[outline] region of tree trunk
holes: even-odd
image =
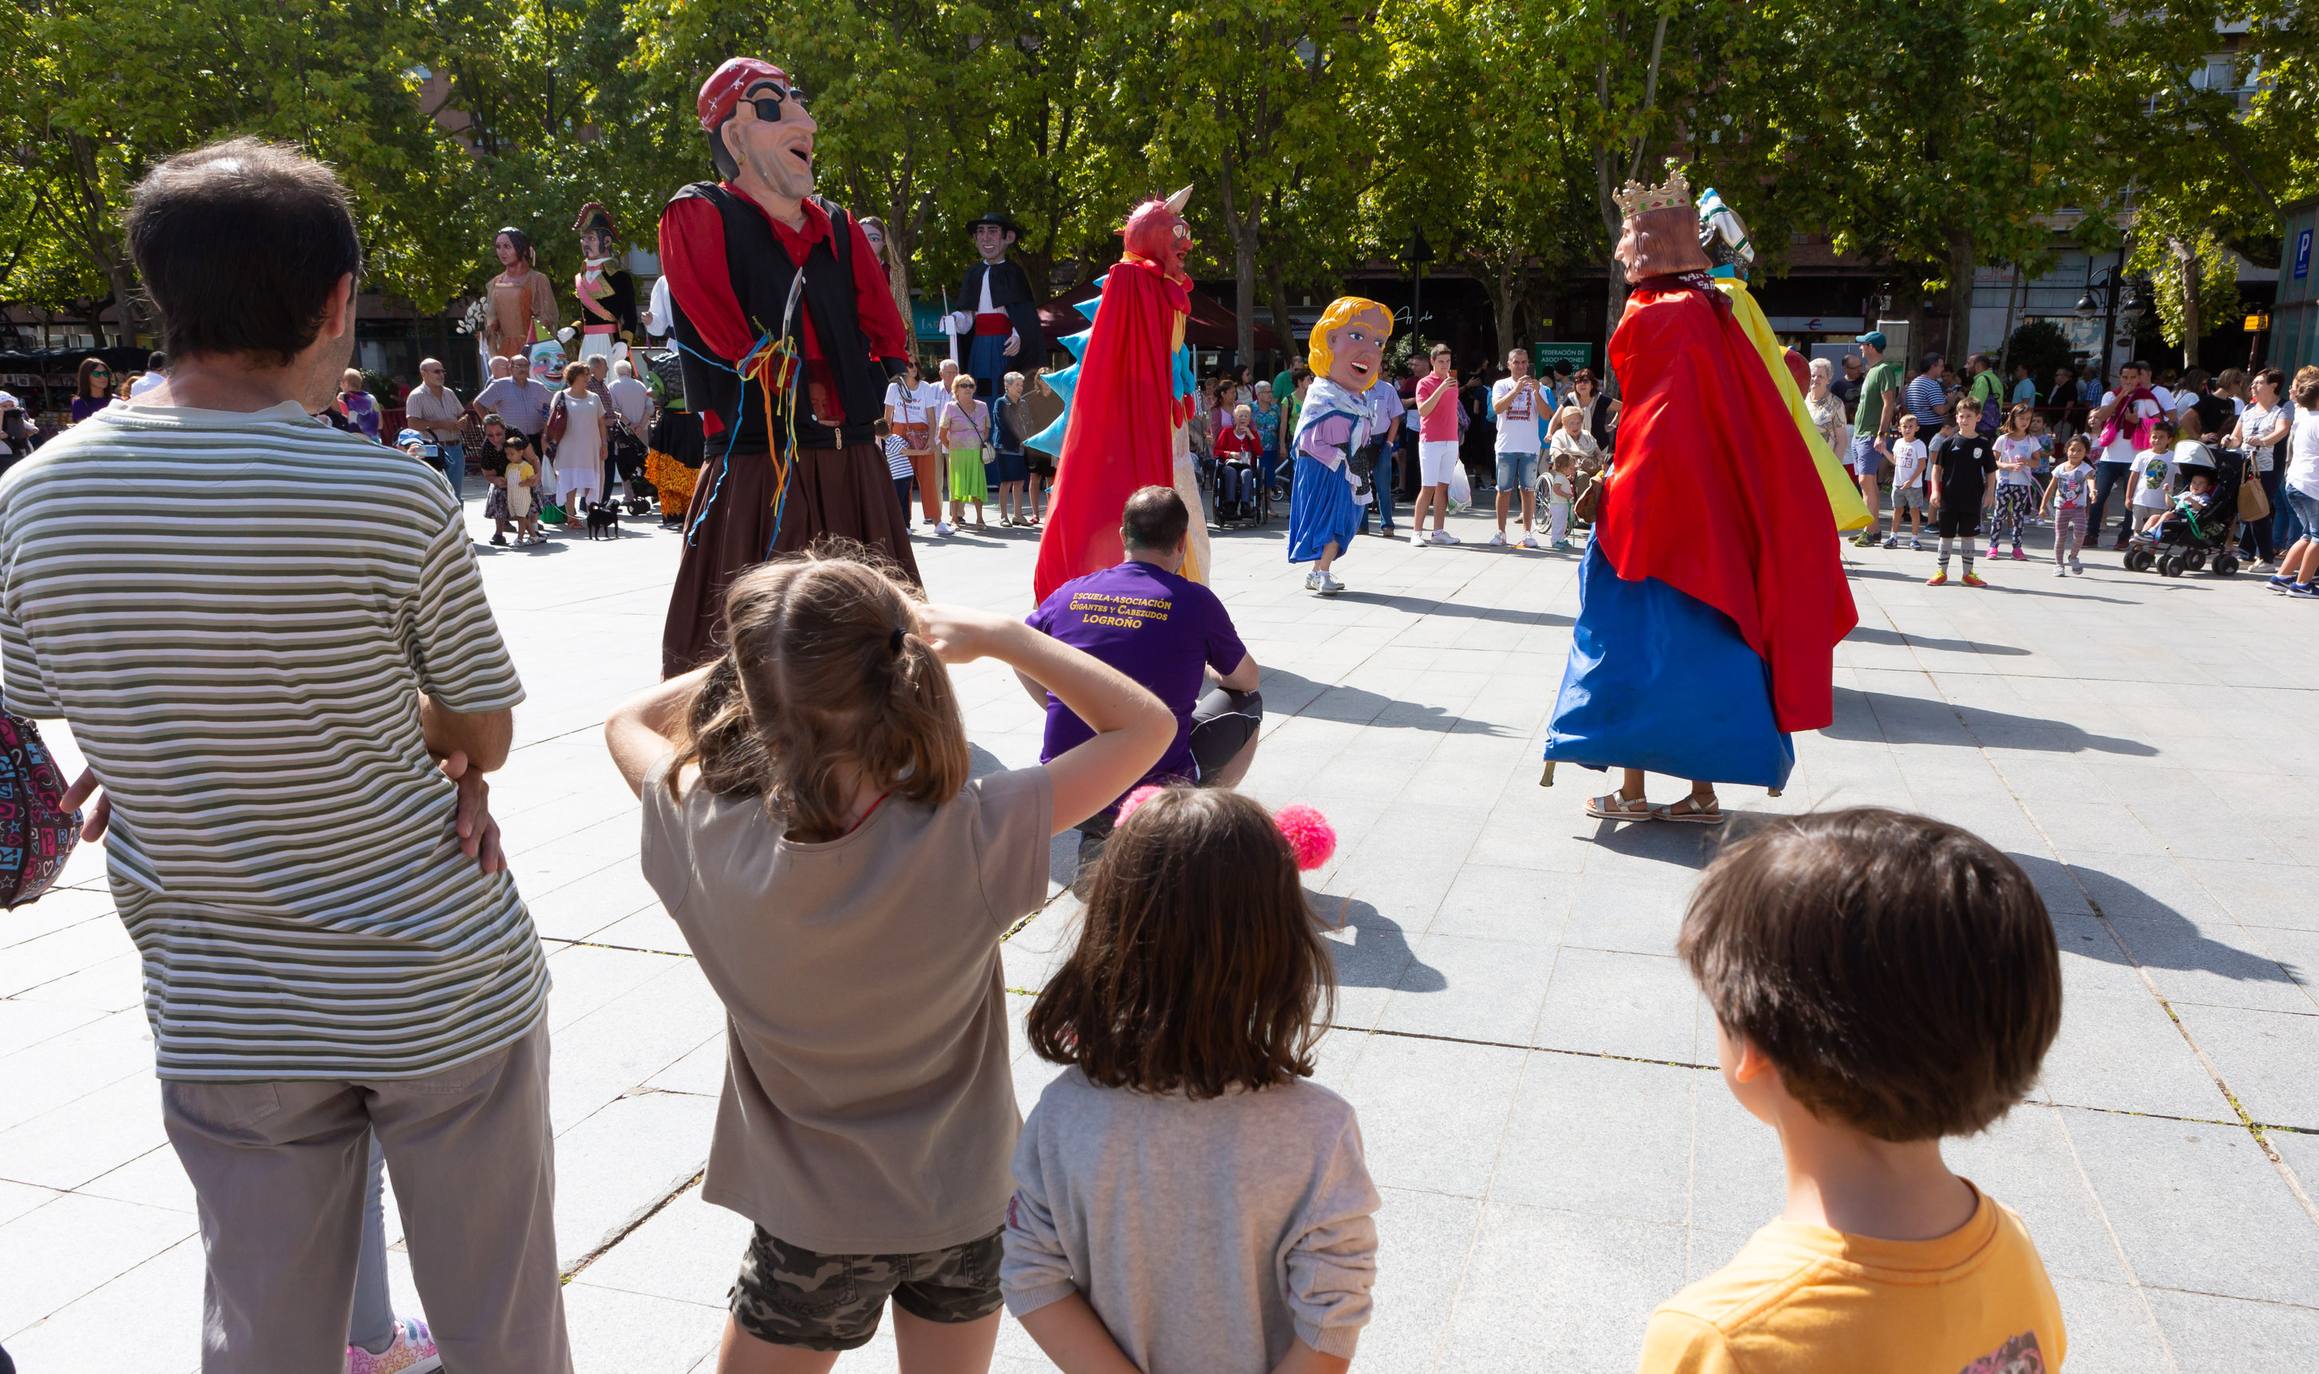
[[[1501,259],[1496,277],[1491,286],[1497,344],[1497,357],[1500,361],[1516,344],[1514,320],[1515,289],[1518,278],[1516,267],[1519,256],[1518,250],[1510,250]]]
[[[1946,350],[1950,373],[1962,377],[1963,360],[1970,351],[1971,316],[1974,298],[1974,278],[1977,266],[1976,248],[1971,230],[1952,231],[1948,268],[1949,283],[1947,301],[1950,317]]]
[[[2187,368],[2199,366],[2200,338],[2203,331],[2201,303],[2202,277],[2201,266],[2194,246],[2178,238],[2169,238],[2169,248],[2176,260],[2180,277],[2182,298],[2181,319],[2181,346],[2183,366]]]
[[[1280,341],[1280,356],[1274,360],[1276,372],[1295,353],[1292,315],[1287,292],[1277,263],[1267,261],[1264,266],[1265,281],[1275,331]]]
[[[1234,250],[1236,334],[1236,365],[1249,365],[1253,355],[1253,318],[1259,208],[1252,202],[1241,212],[1235,148],[1227,142],[1220,163],[1219,191],[1224,217]]]

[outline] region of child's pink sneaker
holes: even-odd
[[[354,1345],[348,1345],[346,1374],[435,1374],[444,1367],[436,1345],[423,1319],[405,1317],[397,1320],[393,1341],[385,1351],[375,1354]]]

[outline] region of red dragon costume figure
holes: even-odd
[[[1124,256],[1108,270],[1097,299],[1079,306],[1091,328],[1061,341],[1080,361],[1045,378],[1065,401],[1065,413],[1028,444],[1058,456],[1055,488],[1034,574],[1034,600],[1041,601],[1065,582],[1122,561],[1121,517],[1128,496],[1146,485],[1173,485],[1194,514],[1184,576],[1207,581],[1210,551],[1184,427],[1192,413],[1190,364],[1183,346],[1191,285],[1182,263],[1193,242],[1182,214],[1191,188],[1136,206],[1122,230]]]

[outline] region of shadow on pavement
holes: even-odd
[[[1343,898],[1307,889],[1307,899],[1325,931],[1341,938],[1327,939],[1339,986],[1391,988],[1411,992],[1438,992],[1448,988],[1447,980],[1438,970],[1417,960],[1400,925],[1382,915],[1371,903],[1355,898]],[[1348,944],[1340,937],[1349,931],[1354,938]]]
[[[1834,690],[1835,717],[1823,733],[1837,739],[1894,744],[1937,744],[1971,748],[1988,747],[2062,753],[2098,752],[2139,757],[2156,757],[2158,749],[2141,741],[2094,734],[2069,721],[2040,718],[2014,712],[2001,712],[1943,701],[1838,687]]]
[[[1483,605],[1473,605],[1451,600],[1399,594],[1346,590],[1333,599],[1339,601],[1385,606],[1406,611],[1418,616],[1436,615],[1451,618],[1464,618],[1518,625],[1568,625],[1574,622],[1570,616]]]
[[[1427,703],[1397,699],[1361,688],[1318,682],[1267,664],[1263,670],[1263,690],[1267,706],[1267,721],[1296,716],[1378,727],[1510,736],[1519,733],[1481,720],[1469,718]]]
[[[1902,633],[1860,624],[1846,637],[1847,641],[1912,647],[1952,652],[1973,652],[1996,655],[2027,656],[2031,651],[2020,647]]]
[[[2009,581],[1995,581],[1990,588],[2012,594],[2045,597],[2060,597],[2071,600],[2113,605],[2137,605],[2142,603],[2132,600],[2097,595],[2080,590],[2052,591]],[[1889,570],[1847,565],[1845,570],[1848,577],[1923,584],[1925,576]],[[1951,589],[1961,593],[1972,591],[1960,585]],[[2050,577],[2050,563],[2039,570]],[[2023,566],[2038,567],[2035,560]]]
[[[2062,863],[2033,855],[2010,854],[2049,902],[2066,913],[2056,924],[2056,934],[2063,950],[2114,964],[2211,973],[2240,982],[2292,983],[2296,981],[2277,960],[2213,939],[2179,911],[2121,877],[2084,864]],[[2065,916],[2076,904],[2067,898],[2080,892],[2108,922],[2108,930],[2090,930],[2081,918],[2074,923]]]

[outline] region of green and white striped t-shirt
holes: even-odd
[[[66,719],[111,798],[110,885],[144,963],[146,1002],[163,1079],[359,1079],[424,1076],[504,1046],[533,1028],[544,1010],[547,976],[535,930],[509,875],[485,875],[457,848],[454,788],[430,761],[420,728],[419,692],[456,713],[492,712],[518,703],[523,693],[486,601],[457,506],[439,473],[404,454],[319,424],[288,403],[256,414],[142,406],[101,410],[12,469],[0,487],[0,671],[7,707],[27,716]]]

